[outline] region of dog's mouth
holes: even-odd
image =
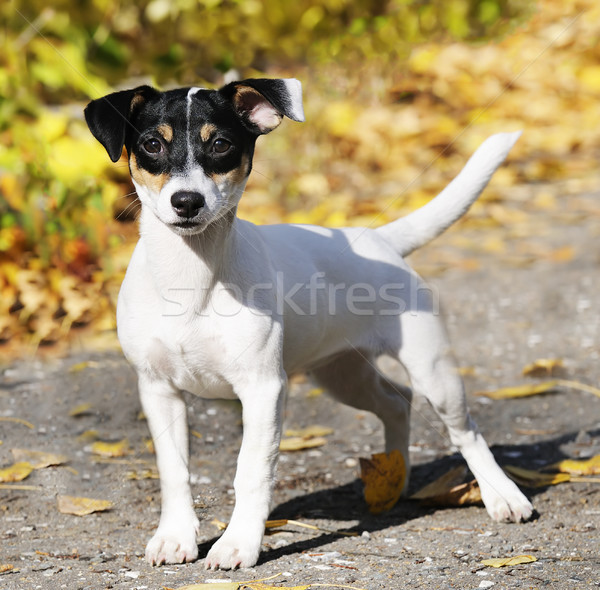
[[[186,220],[184,221],[180,221],[172,223],[170,225],[177,228],[184,229],[192,229],[197,228],[200,224],[200,222],[196,221]]]

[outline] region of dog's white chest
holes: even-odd
[[[193,340],[192,338],[175,339],[165,341],[158,337],[153,337],[149,343],[145,356],[151,372],[162,378],[169,379],[178,389],[188,391],[204,398],[227,399],[236,397],[230,384],[222,375],[221,369],[217,359],[223,352],[217,342],[210,339]]]

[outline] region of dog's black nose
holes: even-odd
[[[200,193],[189,191],[178,191],[171,196],[171,203],[173,208],[179,216],[188,219],[195,217],[204,206],[205,202],[204,197]]]

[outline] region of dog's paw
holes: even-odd
[[[218,569],[231,569],[251,567],[256,564],[260,550],[260,539],[256,542],[252,542],[242,536],[237,537],[225,534],[213,545],[208,554],[205,561],[205,568],[213,570]]]
[[[530,519],[533,513],[533,506],[520,490],[513,483],[514,489],[505,491],[501,494],[495,491],[488,491],[486,494],[482,493],[482,498],[489,514],[493,520],[500,522],[517,522],[526,521]]]
[[[172,564],[190,562],[196,560],[198,556],[198,547],[196,541],[196,532],[194,527],[191,531],[163,531],[159,528],[156,533],[148,543],[146,548],[145,555],[146,560],[152,565]]]

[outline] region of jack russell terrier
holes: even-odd
[[[180,563],[197,559],[197,520],[190,490],[188,431],[183,390],[208,398],[239,398],[243,407],[243,436],[234,483],[236,504],[227,529],[209,551],[204,564],[210,569],[248,567],[256,564],[271,503],[280,438],[287,375],[305,370],[335,398],[353,407],[374,412],[384,423],[387,452],[398,448],[408,465],[411,389],[394,383],[376,368],[376,358],[385,354],[398,360],[408,372],[412,390],[429,399],[479,483],[484,504],[494,521],[523,521],[531,518],[532,505],[496,462],[467,409],[463,387],[431,291],[403,258],[444,231],[470,208],[521,133],[496,134],[485,141],[454,180],[431,202],[405,217],[377,229],[356,228],[334,229],[304,225],[256,226],[235,216],[251,169],[256,138],[277,128],[284,116],[295,121],[304,121],[301,84],[295,79],[247,79],[213,90],[194,87],[161,92],[148,86],[117,92],[91,102],[84,111],[89,128],[115,163],[127,149],[130,170],[141,204],[140,235],[117,301],[118,335],[125,355],[137,371],[140,397],[154,442],[161,485],[162,511],[158,528],[146,547],[146,559],[152,564]]]

